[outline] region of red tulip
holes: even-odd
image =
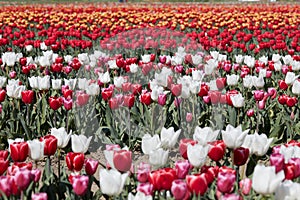
[[[203,83],[201,83],[200,92],[199,90],[198,96],[203,97],[203,96],[207,96],[208,94],[209,88],[207,84]]]
[[[235,95],[239,93],[237,90],[231,90],[226,93],[227,104],[231,106],[233,106],[231,98],[231,96]]]
[[[252,184],[252,180],[248,178],[246,178],[242,180],[239,182],[239,185],[241,189],[243,195],[249,195],[251,190]]]
[[[24,162],[26,159],[28,155],[29,151],[29,147],[27,143],[28,142],[12,142],[14,143],[10,144],[10,155],[13,161],[16,162]]]
[[[22,100],[25,104],[30,104],[32,103],[34,98],[34,93],[35,95],[34,91],[30,90],[25,90],[27,91],[23,91],[21,92]]]
[[[278,98],[278,102],[283,105],[285,105],[287,100],[287,97],[284,93],[282,96],[281,94]]]
[[[21,65],[21,66],[25,66],[27,63],[27,58],[26,57],[22,57],[22,59],[21,57],[19,61]]]
[[[222,141],[224,140],[220,140],[216,141],[210,144],[212,145],[208,153],[209,158],[217,162],[218,161],[220,161],[224,156],[226,150],[226,146],[224,142]]]
[[[226,78],[224,77],[222,78],[217,78],[216,80],[216,84],[218,89],[221,90],[226,86]]]
[[[235,173],[232,173],[228,171],[222,171],[218,173],[217,184],[218,191],[222,192],[223,193],[231,193],[233,191],[235,180],[236,182],[236,177]]]
[[[130,95],[126,95],[125,94],[124,99],[123,105],[129,108],[133,107],[135,100],[135,96],[132,94],[128,94]]]
[[[119,108],[120,104],[119,106],[119,102],[118,99],[114,97],[114,98],[109,99],[109,107],[113,110],[114,110],[118,108]]]
[[[209,90],[208,95],[210,99],[210,101],[212,104],[216,104],[220,102],[221,94],[223,94],[219,91],[210,91]]]
[[[40,138],[40,141],[45,141],[44,151],[44,155],[49,156],[54,155],[57,149],[57,138],[55,136],[51,135],[47,135],[45,136]]]
[[[73,104],[73,100],[71,98],[67,99],[69,98],[65,99],[67,98],[63,98],[63,104],[66,110],[68,110],[72,109]]]
[[[98,167],[99,163],[99,162],[90,158],[86,160],[85,163],[85,170],[88,176],[89,175],[94,175]]]
[[[112,96],[113,94],[113,90],[112,90],[109,88],[103,88],[101,94],[102,98],[104,101],[108,101]]]
[[[61,63],[53,63],[50,68],[51,71],[54,72],[58,73],[62,71],[63,67],[63,64]]]
[[[196,174],[194,175],[188,175],[186,176],[186,180],[188,187],[189,191],[194,194],[199,195],[204,195],[208,188],[208,185],[205,176],[205,174]]]
[[[84,154],[82,153],[77,153],[69,152],[68,154],[67,152],[66,159],[66,163],[69,170],[71,171],[75,170],[76,171],[80,171],[82,169],[84,162]]]
[[[149,182],[153,185],[154,189],[159,191],[162,190],[170,190],[172,185],[172,182],[177,178],[176,176],[176,172],[174,169],[170,168],[163,168],[165,169],[161,169],[151,172],[149,178]]]
[[[142,85],[138,84],[132,84],[131,86],[131,90],[132,94],[137,95],[141,93],[142,91]]]
[[[116,64],[119,68],[123,68],[125,63],[123,58],[120,58],[116,60]]]
[[[85,93],[81,92],[78,92],[76,96],[77,97],[76,102],[76,103],[79,107],[83,106],[87,104],[89,100],[89,95]]]
[[[1,157],[0,160],[0,176],[4,174],[4,173],[7,169],[9,165],[9,161]]]
[[[68,99],[66,98],[72,98],[73,92],[73,90],[69,89],[66,89],[62,90],[62,91],[64,98]]]
[[[127,92],[131,91],[131,83],[127,82],[125,83],[123,83],[122,86],[122,91],[126,93]]]
[[[0,89],[0,103],[4,101],[6,96],[6,91],[4,89]]]
[[[299,100],[295,97],[287,97],[286,101],[286,105],[289,107],[292,107],[296,105],[298,101]]]
[[[279,88],[282,90],[287,90],[288,86],[284,80],[280,80],[278,81],[279,85]]]
[[[58,110],[63,104],[63,99],[60,97],[50,97],[49,100],[49,104],[50,108],[54,110]]]
[[[75,194],[81,196],[83,196],[87,191],[89,183],[89,177],[87,176],[81,175],[83,176],[78,175],[80,176],[74,176],[72,179],[72,186]]]
[[[233,161],[236,166],[240,166],[245,164],[248,159],[249,155],[249,150],[248,148],[240,147],[235,149],[234,150],[234,157]]]
[[[3,158],[5,161],[7,159],[9,152],[6,150],[0,150],[0,158]]]
[[[132,152],[127,150],[117,150],[119,151],[114,151],[113,159],[114,165],[116,169],[122,172],[126,172],[129,171],[132,165]]]
[[[151,94],[150,92],[145,92],[147,93],[144,93],[140,95],[140,99],[141,103],[142,103],[148,106],[149,105],[152,103]]]

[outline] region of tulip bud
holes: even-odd
[[[254,114],[254,110],[253,109],[249,109],[247,112],[247,116],[250,117],[252,117]]]
[[[187,122],[191,122],[193,118],[193,117],[192,113],[187,113],[186,116],[186,120]]]
[[[239,185],[244,196],[245,195],[249,195],[251,190],[252,184],[252,180],[248,178],[246,178],[242,180],[239,182]]]
[[[234,159],[233,161],[236,166],[240,166],[245,164],[248,159],[249,155],[249,150],[248,148],[240,147],[235,149],[234,150]]]
[[[232,173],[228,171],[222,171],[218,173],[217,182],[217,187],[220,192],[225,193],[231,193],[233,191],[235,180],[236,182],[236,177],[235,173]]]
[[[99,162],[90,158],[86,160],[85,163],[85,170],[88,176],[89,175],[94,175],[98,167],[99,163]]]
[[[158,99],[158,104],[162,106],[164,106],[166,104],[167,96],[166,94],[159,94]]]

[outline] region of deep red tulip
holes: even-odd
[[[9,161],[8,160],[1,157],[0,160],[0,176],[4,174],[4,173],[7,169],[9,165]]]
[[[287,90],[288,86],[284,80],[280,80],[278,81],[279,87],[281,90]]]
[[[147,93],[144,93],[140,95],[140,99],[141,103],[142,103],[148,106],[149,105],[152,103],[151,94],[150,92],[145,92]]]
[[[27,143],[28,142],[12,142],[14,143],[10,144],[10,155],[13,161],[16,162],[24,162],[26,159],[28,155],[29,151],[29,147]]]
[[[198,96],[203,97],[208,95],[209,87],[207,84],[203,83],[201,83],[200,92],[199,90]]]
[[[60,97],[50,97],[49,100],[49,105],[51,109],[56,110],[60,108],[63,104],[63,99]]]
[[[86,160],[85,163],[85,170],[88,176],[89,175],[94,175],[98,167],[99,163],[97,160],[94,160],[90,158]]]
[[[186,180],[188,187],[189,190],[192,194],[201,195],[201,196],[204,195],[208,188],[208,185],[206,179],[205,174],[197,174],[193,175],[188,175],[186,176]]]
[[[6,91],[4,89],[0,89],[0,103],[4,101],[6,97]]]
[[[236,166],[240,166],[245,164],[248,159],[249,155],[249,150],[248,148],[240,147],[235,149],[234,150],[234,159],[233,161]]]
[[[30,90],[26,90],[21,92],[22,100],[25,104],[31,104],[33,102],[35,93],[33,92],[35,91]]]
[[[0,158],[3,158],[5,161],[8,157],[9,152],[6,150],[0,150]]]
[[[44,141],[45,142],[44,151],[44,155],[49,156],[54,155],[57,149],[57,138],[55,136],[51,135],[47,135],[45,136],[40,138],[40,141]]]
[[[132,94],[137,95],[141,93],[142,91],[142,85],[138,84],[132,84],[131,86],[131,90]]]
[[[227,104],[231,106],[233,106],[231,98],[231,96],[235,95],[239,93],[237,90],[231,90],[226,93]]]
[[[71,171],[75,170],[76,171],[80,171],[82,168],[84,164],[84,155],[83,153],[79,153],[69,152],[68,154],[67,152],[66,159],[66,163],[69,170]]]
[[[149,182],[153,185],[154,189],[159,191],[162,190],[170,190],[172,185],[172,182],[177,178],[176,176],[176,172],[174,169],[170,168],[164,168],[162,169],[161,169],[151,172],[149,178]]]
[[[101,92],[102,99],[105,101],[107,101],[111,98],[113,94],[113,90],[112,90],[109,88],[103,88]]]

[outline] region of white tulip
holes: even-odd
[[[226,61],[227,59],[227,55],[225,54],[219,54],[218,59],[219,63],[221,61]]]
[[[199,55],[191,55],[193,64],[197,66],[202,62],[202,57]]]
[[[149,157],[149,163],[153,166],[157,168],[161,167],[165,165],[166,165],[166,164],[168,160],[169,150],[164,150],[161,148],[157,148],[159,149],[156,149],[150,152]]]
[[[255,88],[260,88],[264,87],[265,84],[264,79],[264,78],[260,76],[261,77],[252,76],[252,80],[253,86],[257,87]]]
[[[257,164],[254,169],[252,181],[252,186],[255,192],[259,193],[264,195],[273,194],[277,188],[284,179],[285,178],[284,171],[282,170],[276,174],[275,170],[275,166],[271,166],[265,167],[264,165],[258,164]]]
[[[71,137],[72,131],[72,129],[69,134],[66,131],[64,127],[62,127],[58,129],[54,128],[51,129],[51,135],[55,136],[57,139],[57,144],[58,148],[65,148],[67,145]]]
[[[150,134],[145,134],[142,138],[142,149],[143,153],[148,155],[149,154],[154,150],[159,148],[161,146],[161,142],[158,135],[154,135],[152,138]]]
[[[273,54],[272,57],[272,61],[275,63],[280,61],[281,55],[277,54]]]
[[[61,79],[54,79],[50,80],[52,81],[52,89],[57,90],[61,89],[61,85],[62,81]]]
[[[287,72],[285,79],[286,84],[288,84],[289,85],[294,83],[295,81],[299,76],[299,75],[296,76],[294,72]]]
[[[66,62],[68,63],[72,61],[73,57],[74,56],[68,55],[64,56],[65,63]]]
[[[26,45],[25,48],[27,52],[31,52],[33,50],[33,46],[31,45]]]
[[[192,166],[197,167],[201,167],[205,164],[207,157],[207,156],[209,149],[209,145],[203,146],[199,144],[191,145],[190,143],[187,147],[187,155],[188,159]]]
[[[72,151],[75,153],[86,153],[89,147],[90,142],[91,142],[92,137],[91,135],[88,139],[85,135],[72,135],[71,137],[71,141]]]
[[[281,145],[280,150],[280,154],[284,155],[285,161],[285,163],[288,163],[289,159],[292,158],[300,158],[300,147],[296,146],[290,146],[286,147],[285,145]]]
[[[100,88],[98,84],[94,83],[89,85],[86,87],[86,93],[91,96],[94,96],[99,95],[100,92]]]
[[[15,52],[6,52],[2,54],[2,62],[8,66],[9,67],[11,67],[15,65],[16,64],[14,63],[18,61],[17,56]]]
[[[180,65],[183,63],[184,59],[184,57],[177,55],[173,56],[171,58],[171,63],[173,66]]]
[[[218,61],[217,61],[213,59],[210,59],[206,62],[208,63],[204,65],[204,71],[206,75],[209,75],[213,73],[216,69],[218,65]]]
[[[80,53],[82,54],[78,54],[78,60],[84,65],[88,65],[89,63],[89,58],[87,53]]]
[[[155,86],[151,87],[151,98],[153,101],[157,101],[158,99],[158,97],[159,95],[164,93],[164,88],[160,86],[154,85]]]
[[[164,126],[161,131],[161,146],[164,147],[169,148],[173,148],[175,145],[181,132],[181,129],[177,130],[175,133],[174,128],[175,127],[171,127],[167,129]]]
[[[43,41],[41,44],[40,42],[40,49],[43,50],[47,50],[47,47]]]
[[[128,173],[124,173],[122,174],[118,171],[114,169],[108,170],[104,169],[100,169],[100,188],[103,194],[110,195],[108,196],[118,195],[122,192],[125,182],[128,176]]]
[[[236,126],[236,128],[229,124],[227,126],[225,131],[222,130],[222,138],[227,147],[233,149],[240,147],[243,143],[246,136],[250,130],[248,129],[244,131],[242,131],[242,128],[240,124],[237,128]]]
[[[236,63],[241,64],[243,62],[244,56],[242,55],[235,55],[235,57]]]
[[[192,79],[195,81],[202,81],[204,75],[203,71],[197,70],[193,70],[192,73]]]
[[[118,69],[118,67],[116,63],[116,60],[112,60],[108,61],[109,68],[112,69]]]
[[[199,144],[204,146],[208,144],[206,143],[212,142],[216,140],[219,134],[219,130],[213,131],[210,127],[206,127],[202,128],[197,126],[195,129],[193,136],[193,139],[197,141],[198,143]]]
[[[246,88],[252,88],[253,84],[252,80],[252,76],[248,75],[246,75],[243,79],[243,86]]]
[[[244,62],[248,67],[253,68],[255,64],[255,58],[251,56],[244,56]]]
[[[251,154],[254,154],[258,156],[262,156],[266,154],[273,140],[273,138],[268,139],[268,137],[264,134],[260,134],[260,135],[256,132],[252,135],[247,135],[242,146],[249,149]]]
[[[259,61],[265,64],[265,65],[268,64],[268,57],[267,56],[263,56],[259,58]]]
[[[296,95],[300,95],[300,82],[296,80],[297,81],[294,81],[292,88],[292,93]]]
[[[144,63],[149,63],[151,60],[151,55],[149,54],[145,54],[147,55],[143,55],[141,56],[143,64]]]
[[[13,98],[20,99],[21,99],[21,92],[25,90],[26,89],[25,86],[21,85],[22,86],[15,84],[9,84],[6,86],[7,94],[8,96]]]
[[[81,90],[85,90],[89,84],[89,80],[88,80],[85,78],[79,78],[78,81],[78,88]]]
[[[282,66],[281,62],[276,62],[278,63],[274,63],[274,67],[275,71],[281,71],[282,67]]]
[[[284,64],[287,65],[291,64],[292,60],[293,62],[293,57],[292,59],[291,55],[287,55],[283,57],[282,57]]]
[[[74,90],[76,86],[77,80],[78,79],[64,79],[64,81],[65,85],[69,86],[69,89]]]
[[[200,88],[201,82],[197,81],[193,81],[190,83],[189,90],[192,94],[198,94],[200,90]]]
[[[43,77],[38,76],[37,78],[38,88],[40,90],[46,90],[50,89],[50,77],[51,76],[47,75]]]
[[[244,98],[241,93],[238,94],[230,96],[230,98],[234,107],[239,108],[243,107],[244,105]]]
[[[275,199],[278,200],[300,200],[300,195],[299,197],[300,191],[300,184],[295,182],[292,182],[291,180],[287,180],[283,182],[277,187],[277,188],[275,192]]]
[[[120,76],[118,77],[114,77],[114,85],[118,88],[122,88],[122,84],[126,82],[127,81],[123,78],[125,77]]]
[[[35,140],[31,140],[27,141],[29,148],[29,154],[30,158],[36,161],[37,160],[39,160],[43,158],[44,156],[44,145],[45,145],[44,141],[41,142],[37,139],[33,139]]]
[[[231,74],[233,75],[229,75],[225,76],[227,77],[226,81],[227,79],[227,84],[232,86],[237,85],[239,79],[239,75]]]
[[[6,84],[7,78],[3,76],[0,76],[0,88],[1,88]]]
[[[212,56],[214,60],[218,60],[219,54],[219,52],[215,51],[210,51],[210,55]]]
[[[164,67],[163,67],[160,73],[155,73],[155,79],[154,79],[157,83],[159,85],[163,87],[167,87],[168,83],[168,77],[172,75],[173,73],[171,69]]]
[[[130,71],[132,73],[137,73],[138,71],[138,65],[134,63],[134,64],[129,65]]]
[[[110,76],[108,71],[104,72],[106,73],[98,73],[98,80],[99,80],[103,83],[105,84],[110,82]]]

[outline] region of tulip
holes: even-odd
[[[192,121],[193,120],[193,116],[192,113],[187,113],[186,116],[186,122],[188,122],[188,123]]]
[[[187,155],[188,159],[192,166],[196,167],[200,167],[204,165],[206,161],[207,156],[209,148],[208,146],[203,146],[199,144],[193,144],[195,145],[189,144],[187,147]]]
[[[51,129],[51,135],[53,135],[56,139],[57,137],[57,144],[58,148],[65,148],[69,142],[69,139],[70,141],[72,130],[68,135],[64,127],[62,127],[58,129],[54,128]]]
[[[193,145],[197,143],[197,141],[193,141],[195,140],[184,138],[186,139],[181,139],[180,142],[179,147],[179,151],[181,155],[184,159],[188,159],[187,154],[187,148],[188,144],[192,144]]]
[[[197,126],[195,129],[193,136],[193,139],[199,143],[197,144],[206,145],[207,145],[207,143],[215,141],[217,137],[219,134],[219,130],[217,130],[213,131],[210,127],[207,127],[201,128]]]
[[[239,76],[234,74],[230,75],[225,76],[228,78],[226,78],[227,82],[227,84],[232,86],[237,85],[239,78]]]
[[[228,172],[222,171],[218,173],[217,182],[217,187],[218,191],[222,192],[223,193],[230,193],[232,192],[234,188],[234,184],[236,179],[236,177],[235,173]]]
[[[221,94],[223,94],[219,91],[209,91],[208,94],[210,101],[212,104],[216,104],[220,102]],[[204,101],[204,96],[203,99]]]
[[[90,158],[86,160],[85,163],[85,168],[86,174],[92,176],[90,175],[94,175],[98,167],[99,163],[99,162]]]
[[[170,168],[164,168],[152,172],[150,173],[149,182],[153,185],[154,189],[159,191],[162,190],[170,190],[172,185],[172,183],[176,178],[176,173],[174,169]]]
[[[10,162],[2,157],[0,159],[0,176],[4,174],[4,172],[8,169],[9,163]]]
[[[176,174],[179,179],[184,179],[189,172],[189,171],[191,167],[191,166],[188,160],[179,160],[175,162],[175,166]]]
[[[27,142],[14,142],[10,144],[10,155],[13,161],[16,162],[24,162],[26,159],[28,155],[29,151],[29,147]]]
[[[270,164],[271,166],[275,166],[275,172],[277,173],[282,170],[283,170],[284,166],[284,156],[282,154],[278,153],[272,153],[270,156]]]
[[[75,170],[76,171],[80,171],[82,169],[84,162],[84,154],[82,153],[77,153],[69,152],[68,154],[67,152],[66,159],[66,163],[69,170],[71,171]]]
[[[299,199],[300,188],[300,184],[295,182],[289,181],[284,181],[278,186],[275,192],[275,198],[276,200],[280,200],[285,199],[285,200],[290,199]]]
[[[41,143],[43,140],[45,144],[44,145],[44,155],[49,156],[54,155],[57,149],[57,138],[55,136],[51,135],[47,135],[45,136],[40,138]]]
[[[242,197],[240,195],[236,194],[224,194],[226,195],[222,196],[221,200],[242,200]]]
[[[296,76],[294,72],[287,72],[285,79],[285,83],[289,85],[293,84],[295,81],[299,76],[299,75]]]
[[[228,148],[232,148],[232,149],[240,147],[243,143],[246,136],[249,131],[249,129],[242,131],[242,129],[241,125],[235,128],[229,124],[227,126],[225,131],[222,130],[222,137],[225,144]]]
[[[171,86],[171,90],[172,94],[176,97],[180,96],[182,91],[182,84],[172,84]]]
[[[43,158],[44,156],[44,150],[45,142],[43,141],[41,142],[37,139],[33,139],[35,140],[27,141],[29,148],[29,155],[31,159],[35,160],[39,160]]]
[[[205,174],[197,174],[195,175],[187,175],[186,180],[189,191],[194,194],[199,195],[204,195],[208,188],[208,185],[205,176]]]
[[[140,102],[143,104],[147,105],[147,106],[151,104],[152,103],[151,94],[150,92],[146,92],[140,95]]]
[[[223,78],[217,78],[216,80],[216,84],[218,89],[221,90],[226,86],[226,78],[225,77]]]
[[[47,193],[43,192],[39,193],[36,193],[31,195],[31,199],[34,200],[48,200],[48,198]]]
[[[92,136],[91,135],[88,139],[85,135],[71,135],[71,143],[72,151],[76,153],[86,153],[87,151],[92,138]]]
[[[42,173],[41,170],[37,169],[32,169],[31,171],[31,175],[33,176],[34,183],[35,181],[36,183],[40,181],[41,173]]]
[[[263,100],[264,96],[264,91],[262,90],[256,90],[254,93],[254,98],[256,101],[260,101]]]
[[[63,104],[63,100],[62,97],[50,97],[49,100],[49,104],[50,108],[54,110],[58,110]]]
[[[22,100],[25,104],[31,104],[33,102],[34,96],[34,91],[30,90],[26,90],[28,91],[23,91],[21,92]]]
[[[237,108],[240,108],[244,106],[244,96],[243,98],[242,94],[238,93],[240,94],[233,95],[230,97],[232,102],[233,106]]]
[[[131,194],[133,193],[129,193],[128,198],[128,200],[152,200],[152,196],[150,195],[146,195],[145,193],[138,191],[135,196],[133,195]]]
[[[254,110],[253,109],[249,109],[247,112],[247,116],[250,117],[252,117],[254,114]]]
[[[119,195],[122,191],[126,180],[128,176],[128,173],[121,174],[121,173],[116,170],[113,169],[109,170],[104,169],[100,169],[100,188],[103,194],[106,194],[110,196],[115,195]]]
[[[186,195],[188,188],[187,190],[187,185],[185,181],[179,179],[172,181],[171,192],[175,200],[179,200],[184,199],[184,198]]]
[[[254,169],[252,181],[252,186],[255,191],[260,194],[266,195],[274,193],[276,189],[280,184],[283,180],[285,176],[283,171],[281,171],[276,174],[274,166],[266,167],[260,164],[257,164]]]
[[[81,107],[87,104],[89,100],[89,95],[85,93],[81,92],[78,92],[76,95],[76,104],[80,107]]]
[[[67,111],[72,109],[73,104],[73,100],[71,98],[69,99],[63,98],[63,104],[64,106]]]
[[[245,164],[247,162],[249,155],[249,150],[248,148],[240,147],[235,149],[234,149],[233,153],[234,157],[233,155],[233,161],[236,166],[240,166]]]
[[[172,148],[174,147],[181,132],[181,129],[177,130],[175,133],[174,128],[175,127],[171,127],[167,129],[164,126],[161,131],[161,146],[164,147],[168,148]]]
[[[0,150],[0,158],[3,158],[1,159],[6,160],[8,157],[9,152],[6,150]]]
[[[226,146],[223,140],[217,140],[219,141],[215,141],[209,144],[211,145],[211,146],[208,153],[209,158],[217,162],[221,160],[224,157],[226,149]]]
[[[105,157],[108,162],[109,166],[120,171],[123,172],[129,171],[132,165],[132,152],[124,149],[122,150],[106,150],[104,151]]]
[[[255,131],[254,135],[248,135],[246,136],[242,146],[248,148],[249,148],[251,154],[254,154],[258,156],[262,156],[266,154],[268,149],[269,149],[271,142],[272,144],[273,138],[268,139],[266,135],[264,134],[260,134],[260,135],[256,132]]]
[[[148,178],[151,170],[149,169],[151,169],[151,165],[146,163],[143,163],[143,162],[139,164],[137,172],[137,179],[140,183],[144,183],[148,181]]]
[[[166,151],[161,148],[157,148],[159,149],[156,149],[150,152],[149,156],[149,160],[150,164],[156,167],[160,167],[166,165],[168,158],[169,152],[168,150]]]
[[[153,189],[154,189],[152,184],[148,182],[146,183],[142,183],[138,185],[136,190],[139,192],[140,192],[148,196],[151,195],[152,195],[153,191]]]
[[[24,169],[20,169],[16,172],[14,178],[15,176],[15,182],[18,187],[21,191],[25,190],[27,188],[31,182],[33,178],[30,170],[23,168]]]
[[[90,177],[82,175],[84,176],[74,176],[73,179],[72,185],[74,193],[79,196],[83,196],[87,191],[89,182],[89,178]]]
[[[151,152],[152,151],[160,147],[161,145],[161,143],[158,135],[154,135],[152,138],[151,135],[147,134],[145,134],[142,138],[142,150],[144,154],[150,154]]]
[[[4,89],[0,89],[0,103],[4,101],[6,96],[6,91]]]
[[[166,104],[167,96],[166,94],[160,94],[159,93],[158,98],[157,100],[159,105],[164,106]]]
[[[124,101],[123,105],[129,108],[133,107],[135,99],[135,96],[132,94],[128,95],[125,95],[124,97]]]
[[[248,178],[246,178],[244,179],[239,182],[239,186],[241,189],[242,194],[246,196],[247,195],[249,195],[251,190],[252,184],[252,180]]]
[[[14,83],[10,83],[9,81],[9,83],[6,87],[7,92],[7,96],[17,99],[21,99],[21,95],[22,91],[26,90],[25,89],[25,86]],[[18,80],[17,82],[19,82]]]

